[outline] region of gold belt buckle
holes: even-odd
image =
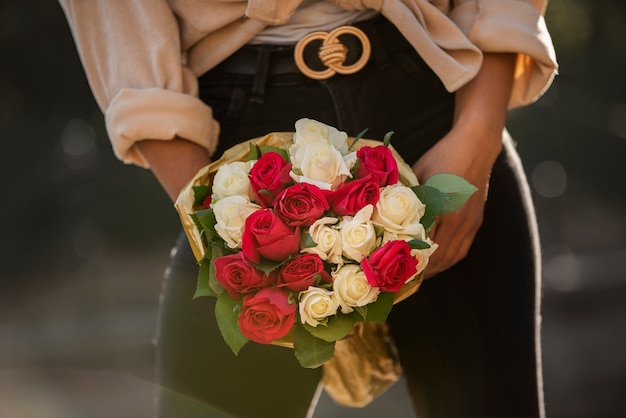
[[[302,38],[296,45],[294,53],[295,62],[300,71],[305,75],[313,79],[320,80],[327,79],[337,74],[352,74],[362,69],[366,64],[370,56],[371,50],[370,42],[364,32],[353,26],[341,26],[329,32],[319,31],[311,33]],[[347,55],[348,49],[338,38],[342,35],[353,35],[362,43],[362,53],[359,59],[355,63],[348,66],[343,65]],[[318,52],[318,56],[327,69],[320,71],[316,71],[310,68],[304,60],[304,49],[311,42],[316,40],[323,40],[322,44]]]

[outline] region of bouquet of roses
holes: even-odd
[[[305,367],[318,367],[333,356],[335,342],[346,337],[357,322],[384,322],[395,303],[417,291],[430,255],[438,247],[427,235],[437,215],[458,209],[476,189],[462,178],[448,174],[434,175],[425,185],[419,185],[411,169],[390,146],[390,132],[382,142],[349,137],[335,128],[310,119],[301,119],[295,123],[295,133],[275,133],[240,144],[227,151],[221,159],[201,170],[179,197],[176,206],[200,267],[196,297],[217,296],[216,317],[222,336],[235,354],[250,340],[263,344],[275,344],[293,347],[300,364]]]

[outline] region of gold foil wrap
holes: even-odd
[[[388,334],[388,326],[384,324],[368,322],[356,322],[352,332],[347,337],[336,342],[333,357],[323,365],[323,382],[325,390],[335,402],[343,405],[363,408],[397,381],[401,375],[401,367],[392,342]]]
[[[323,381],[325,389],[335,401],[345,406],[362,407],[366,405],[397,381],[401,374],[401,369],[389,337],[387,324],[356,322],[352,332],[345,338],[336,342],[334,357],[323,365]],[[293,132],[278,132],[245,141],[225,151],[221,158],[201,169],[179,194],[175,206],[195,257],[198,261],[203,258],[205,251],[199,232],[190,216],[195,211],[193,186],[210,185],[218,169],[221,165],[236,161],[245,161],[248,156],[251,143],[261,146],[272,146],[286,149],[292,144]],[[406,164],[393,147],[389,146],[398,164],[400,183],[409,186],[417,185],[418,181],[410,166]],[[418,291],[424,276],[421,274],[407,283],[395,294],[394,303],[398,303]],[[354,151],[364,146],[379,146],[382,142],[362,138],[353,146]],[[273,342],[274,345],[293,348],[293,344],[288,335],[284,338]]]

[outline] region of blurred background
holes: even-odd
[[[180,226],[174,209],[149,172],[116,161],[103,128],[103,118],[90,93],[62,11],[55,1],[0,2],[0,163],[0,180],[4,196],[0,211],[0,418],[147,417],[152,403],[154,346],[153,341],[161,279]],[[545,386],[548,417],[626,417],[626,275],[620,267],[626,256],[626,7],[621,0],[551,0],[546,18],[559,56],[560,74],[547,94],[533,105],[511,112],[508,127],[517,142],[531,184],[540,225],[544,278],[543,327]]]

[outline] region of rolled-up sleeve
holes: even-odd
[[[540,0],[459,0],[450,13],[450,18],[455,21],[472,43],[482,51],[488,53],[512,52],[518,54],[514,83],[509,106],[514,107],[531,103],[541,96],[550,85],[557,72],[557,61],[551,38],[547,29],[543,15],[547,1]]]
[[[135,145],[139,141],[148,139],[157,140],[169,140],[180,137],[200,145],[212,153],[217,145],[218,126],[212,116],[212,110],[197,98],[198,85],[196,76],[183,64],[179,29],[176,17],[164,0],[60,0],[71,29],[89,83],[98,105],[105,115],[106,127],[116,156],[125,162],[148,167],[147,163]]]

